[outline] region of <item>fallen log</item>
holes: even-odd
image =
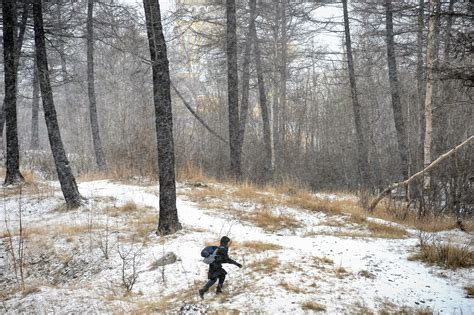
[[[373,200],[368,209],[368,212],[372,212],[380,201],[385,197],[390,194],[391,191],[397,188],[402,187],[409,185],[412,181],[421,176],[427,172],[431,170],[441,162],[456,152],[469,143],[474,140],[474,135],[472,135],[466,139],[466,140],[445,153],[440,156],[435,160],[429,164],[426,168],[416,173],[404,181],[392,184],[383,191]]]

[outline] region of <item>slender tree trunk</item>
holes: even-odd
[[[236,9],[235,0],[226,0],[226,11],[227,21],[226,38],[227,70],[228,78],[227,82],[228,102],[229,128],[230,156],[231,172],[233,177],[237,179],[241,179],[241,162],[239,154],[239,115],[238,92],[238,77],[237,58]]]
[[[263,123],[263,134],[265,151],[264,164],[264,182],[267,182],[273,179],[272,150],[270,121],[269,109],[268,109],[265,85],[263,75],[263,70],[259,45],[255,24],[256,8],[256,0],[250,0],[250,7],[252,19],[250,21],[250,25],[251,37],[254,43],[255,57],[259,95],[260,106]]]
[[[8,0],[2,0],[3,22],[4,73],[5,93],[4,103],[5,105],[6,131],[7,156],[6,161],[6,173],[4,185],[9,185],[18,183],[24,180],[19,168],[19,149],[17,129],[17,112],[16,108],[17,96],[17,75],[16,66],[14,26],[16,22],[14,3]]]
[[[34,66],[34,70],[32,84],[33,88],[32,103],[31,129],[31,133],[30,150],[39,150],[39,126],[38,121],[40,92],[37,67],[36,58],[35,59]]]
[[[273,160],[274,170],[278,169],[279,165],[280,149],[279,151],[280,143],[280,137],[279,114],[279,93],[280,88],[279,84],[280,82],[279,77],[280,73],[279,71],[280,49],[279,45],[280,39],[280,26],[281,20],[280,15],[281,7],[280,0],[275,3],[276,9],[275,7],[276,15],[275,13],[274,38],[273,58],[275,60],[273,68],[273,85],[272,90],[273,94],[272,107],[272,134],[273,156]]]
[[[38,75],[43,105],[49,140],[60,184],[66,203],[69,208],[74,208],[80,206],[82,198],[80,194],[65,151],[61,137],[53,97],[50,81],[47,57],[43,24],[42,4],[42,0],[33,0],[33,7],[34,28],[35,36],[35,46],[38,71]]]
[[[250,62],[251,40],[251,36],[250,25],[249,28],[246,39],[243,57],[243,64],[242,87],[241,104],[239,122],[239,142],[238,159],[241,161],[243,147],[247,120],[249,103],[249,94],[250,72]],[[255,18],[252,16],[253,12],[250,12],[250,21]]]
[[[346,50],[350,83],[355,126],[358,145],[358,164],[362,188],[364,189],[370,187],[370,179],[368,163],[368,150],[362,126],[361,115],[361,107],[358,98],[355,75],[351,44],[350,29],[347,4],[347,0],[343,0],[343,7],[344,23],[346,43]]]
[[[416,73],[417,85],[418,107],[419,124],[418,127],[418,138],[416,170],[423,169],[424,160],[423,151],[424,136],[425,130],[424,108],[425,86],[423,60],[423,40],[424,18],[424,0],[419,0],[418,22],[417,29],[417,68]]]
[[[396,131],[397,135],[398,149],[400,157],[403,178],[408,178],[408,157],[407,134],[400,101],[400,84],[398,79],[394,40],[393,23],[392,15],[393,9],[391,0],[386,0],[386,33],[387,55],[389,78],[390,86],[391,90],[392,106]]]
[[[93,10],[94,0],[88,0],[87,29],[87,71],[88,87],[89,107],[90,119],[92,134],[93,144],[96,160],[99,170],[103,172],[107,170],[107,165],[101,141],[99,127],[95,91],[94,62],[94,41],[93,18]]]
[[[427,65],[426,70],[427,74],[426,83],[425,108],[425,127],[424,150],[424,165],[425,169],[431,162],[432,136],[432,118],[433,86],[434,82],[433,71],[433,67],[435,62],[436,52],[436,32],[437,16],[436,9],[440,0],[430,0],[430,8],[429,27],[427,43]],[[427,172],[424,176],[424,189],[430,189],[430,177]]]
[[[155,111],[155,118],[157,142],[159,175],[160,201],[159,221],[157,233],[166,235],[174,233],[182,228],[178,218],[176,203],[175,164],[174,149],[172,109],[170,87],[169,63],[168,62],[166,45],[161,20],[160,5],[158,0],[143,0],[145,12],[146,23],[152,66],[153,87]]]
[[[288,54],[288,45],[287,22],[287,0],[281,0],[281,12],[280,10],[281,18],[281,26],[280,24],[281,31],[280,54],[281,54],[280,73],[279,103],[279,117],[280,121],[279,126],[279,148],[277,148],[281,157],[283,157],[286,152],[285,148],[286,140],[286,126],[285,122],[287,118],[286,116],[287,106],[287,76],[288,68],[287,64]]]

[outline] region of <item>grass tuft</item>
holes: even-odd
[[[302,304],[302,309],[304,310],[308,310],[318,312],[322,312],[326,311],[326,307],[323,305],[319,303],[312,301],[307,301]]]
[[[399,227],[386,224],[381,224],[374,222],[368,222],[367,226],[370,231],[374,237],[384,238],[399,239],[404,238],[407,236],[407,232],[402,228]]]

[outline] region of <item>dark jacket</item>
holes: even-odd
[[[228,256],[228,248],[224,246],[219,246],[219,247],[216,254],[215,261],[209,265],[209,270],[208,275],[208,279],[217,278],[223,275],[225,276],[228,273],[222,268],[222,264],[226,263],[229,264],[233,264],[239,267],[242,265],[232,259]]]

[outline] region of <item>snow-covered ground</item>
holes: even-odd
[[[331,314],[346,313],[394,312],[404,309],[409,313],[422,310],[446,314],[474,314],[474,299],[467,297],[463,287],[474,284],[474,269],[447,270],[407,259],[416,249],[418,242],[416,232],[408,229],[408,237],[396,239],[368,237],[364,226],[345,222],[343,216],[329,216],[325,213],[278,207],[277,212],[299,222],[298,227],[270,231],[242,218],[242,213],[252,213],[258,206],[254,201],[226,200],[222,208],[202,207],[190,200],[189,194],[201,188],[183,183],[178,185],[178,210],[183,229],[174,235],[161,237],[154,234],[158,213],[158,186],[129,185],[103,180],[79,183],[79,189],[89,202],[78,210],[65,210],[57,182],[44,185],[35,192],[15,193],[4,188],[0,208],[0,313],[150,313],[157,312],[208,313],[238,311],[247,313],[286,314],[312,313],[320,310]],[[242,269],[229,265],[223,296],[216,296],[212,288],[201,301],[196,291],[206,282],[207,266],[201,261],[200,250],[208,244],[217,243],[221,235],[228,235],[234,242],[229,255],[244,265]],[[8,247],[10,240],[5,232],[18,230],[20,207],[24,230],[24,275],[25,291],[18,290]],[[135,255],[137,280],[129,294],[123,289],[122,270],[126,279],[132,274],[132,259]],[[154,269],[153,263],[167,252],[174,252],[178,257],[178,262]],[[458,231],[448,231],[441,236],[472,244],[472,235]],[[318,194],[318,198],[334,199],[339,196]],[[19,238],[15,236],[12,241],[16,251]]]

